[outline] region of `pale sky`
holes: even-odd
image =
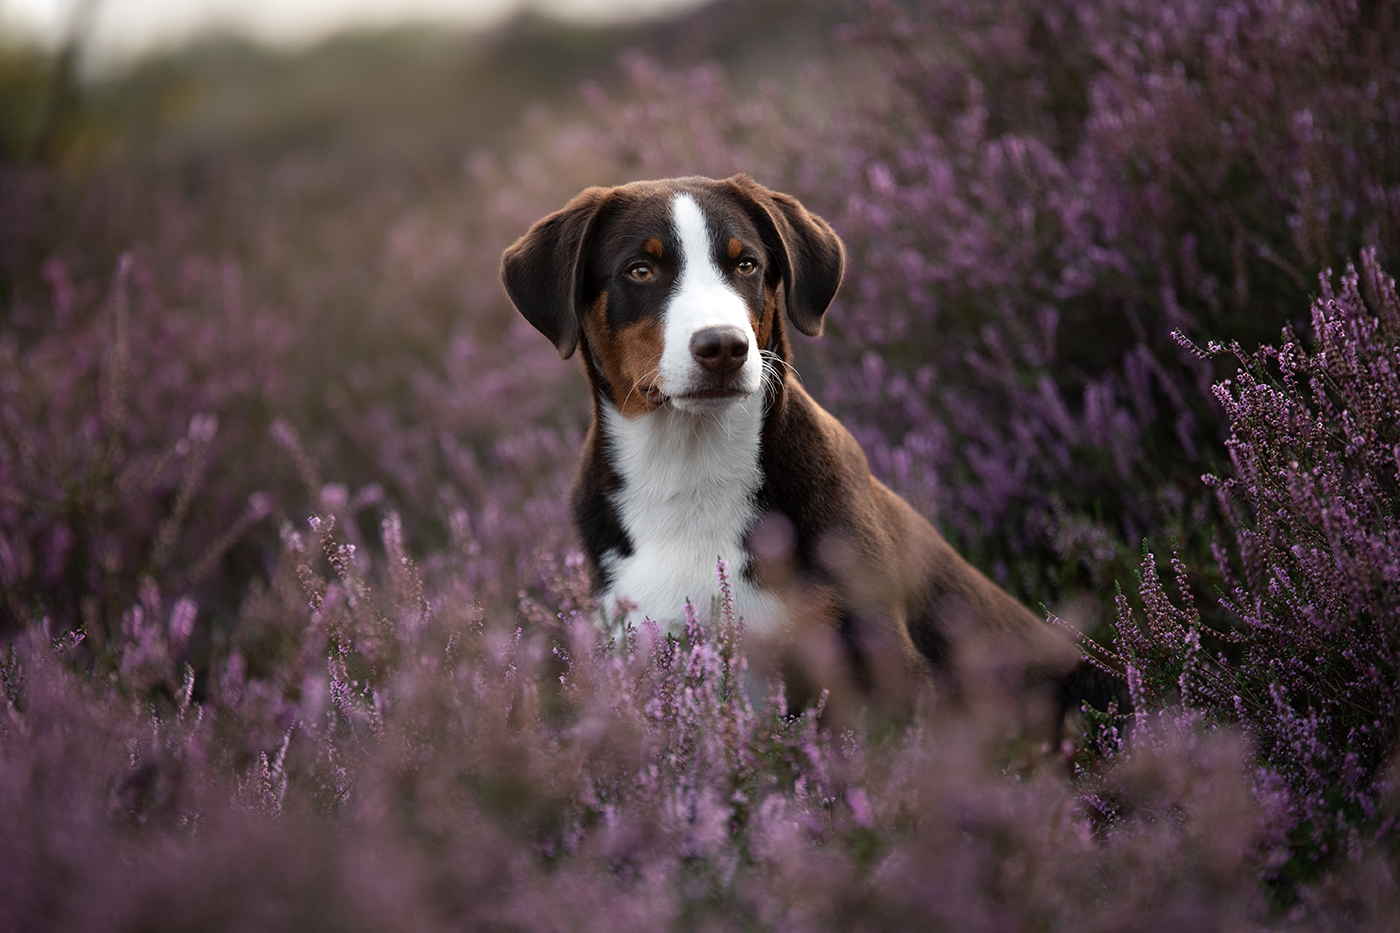
[[[86,49],[91,65],[114,64],[151,50],[175,47],[194,36],[216,29],[231,30],[280,46],[301,46],[351,26],[372,26],[411,22],[436,22],[460,27],[487,26],[522,8],[529,8],[570,18],[592,20],[637,18],[701,5],[705,0],[94,0],[94,18]],[[87,0],[0,0],[0,35],[54,47],[66,35],[76,7]]]

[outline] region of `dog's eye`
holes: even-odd
[[[737,264],[736,269],[740,275],[748,275],[755,271],[757,267],[755,262],[750,259],[743,259]]]
[[[644,263],[637,263],[628,269],[627,275],[635,281],[641,282],[649,280],[653,274],[651,266]]]

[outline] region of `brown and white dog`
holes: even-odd
[[[781,666],[798,703],[824,687],[839,705],[846,698],[904,709],[922,684],[939,680],[964,701],[975,694],[1013,697],[1022,726],[1036,732],[1078,698],[1066,679],[1080,659],[1069,639],[1033,615],[956,553],[927,520],[873,476],[855,439],[808,395],[793,374],[787,324],[810,336],[820,335],[826,310],[843,279],[844,247],[829,225],[795,200],[740,175],[720,181],[694,177],[588,189],[533,227],[503,254],[501,281],[518,310],[568,358],[578,349],[593,392],[593,416],[573,492],[572,511],[606,620],[627,612],[676,627],[687,599],[704,608],[716,591],[716,559],[729,561],[736,605],[755,651]]]

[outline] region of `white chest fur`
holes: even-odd
[[[632,544],[632,553],[625,557],[614,551],[602,557],[611,581],[601,600],[607,621],[616,622],[619,606],[635,606],[629,617],[635,622],[647,617],[675,631],[683,624],[685,601],[693,602],[701,619],[706,619],[712,598],[719,593],[716,565],[721,558],[727,562],[737,611],[749,629],[761,633],[781,626],[779,601],[744,581],[743,537],[758,517],[755,496],[763,478],[759,460],[762,392],[719,413],[696,414],[665,407],[642,417],[627,419],[607,405],[602,411],[612,464],[623,484],[611,501]]]

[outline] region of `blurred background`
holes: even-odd
[[[574,106],[582,77],[604,78],[622,49],[642,49],[680,66],[710,59],[737,64],[750,77],[787,74],[798,60],[830,52],[830,28],[842,19],[839,3],[706,4],[701,0],[648,0],[626,4],[608,0],[420,0],[393,4],[362,0],[342,3],[106,2],[99,0],[8,0],[0,6],[5,68],[7,152],[31,154],[53,144],[63,122],[69,151],[80,134],[88,157],[149,141],[154,133],[187,141],[197,134],[210,147],[254,135],[267,141],[294,124],[305,139],[329,120],[371,122],[412,111],[425,124],[468,113],[488,136],[531,101]]]
[[[257,2],[140,0],[118,4],[99,0],[9,0],[0,7],[0,24],[21,40],[54,48],[80,33],[89,70],[120,68],[134,57],[169,50],[215,32],[237,34],[283,48],[303,47],[345,30],[392,27],[411,23],[449,29],[482,30],[528,10],[542,16],[594,23],[636,21],[671,15],[703,5],[703,0],[642,0],[627,4],[611,0],[405,0],[394,4],[378,0],[304,0],[292,3]]]

